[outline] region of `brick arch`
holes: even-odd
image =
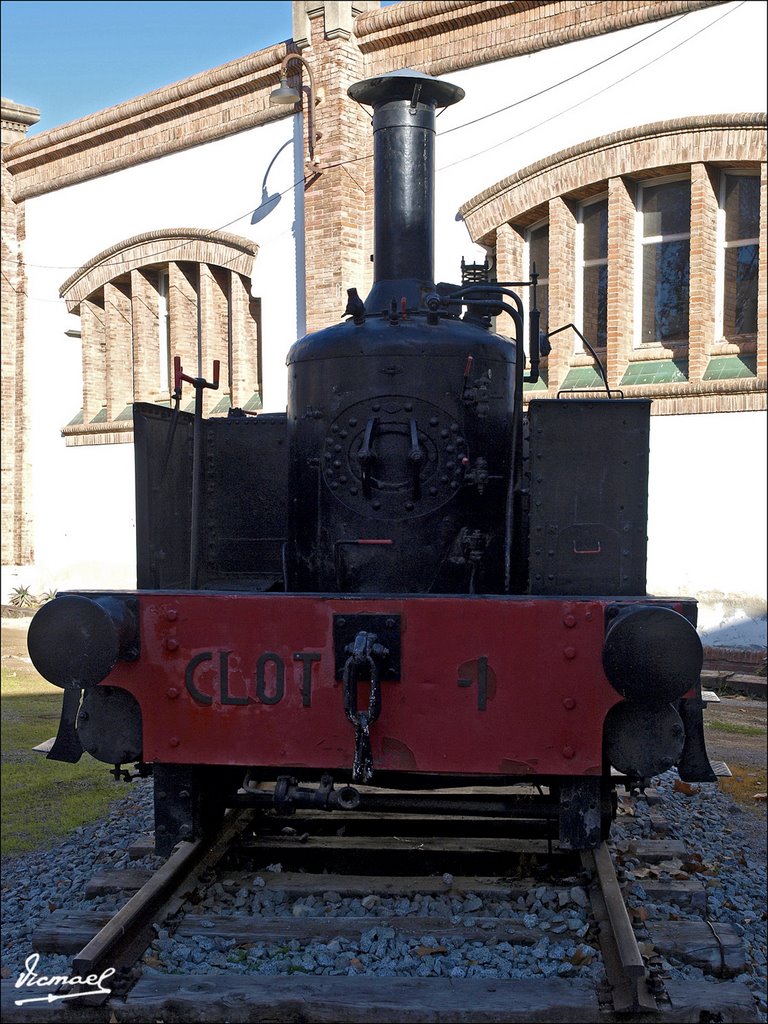
[[[252,276],[253,262],[258,251],[256,243],[243,237],[225,232],[188,228],[173,228],[142,233],[109,247],[85,263],[61,285],[59,294],[66,302],[69,313],[78,313],[81,302],[109,282],[136,269],[170,261],[201,263],[222,267],[248,278]]]
[[[619,131],[575,145],[536,162],[502,179],[463,204],[460,211],[472,239],[477,242],[492,242],[495,231],[500,225],[520,220],[527,213],[555,198],[619,177],[645,176],[655,168],[668,168],[695,163],[725,163],[731,166],[739,163],[764,161],[766,157],[765,129],[766,113],[703,115],[663,121]]]

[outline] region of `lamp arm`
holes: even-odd
[[[310,161],[314,160],[315,125],[314,124],[314,107],[316,94],[314,76],[311,68],[308,62],[300,54],[292,53],[287,53],[282,60],[279,73],[281,81],[285,79],[287,65],[292,61],[299,61],[306,70],[309,81],[308,128],[308,146]]]

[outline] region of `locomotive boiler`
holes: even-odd
[[[40,673],[64,691],[61,721],[47,756],[72,763],[86,751],[125,777],[132,762],[155,777],[155,846],[161,854],[207,830],[229,805],[491,814],[535,824],[566,848],[594,848],[609,830],[616,780],[638,783],[674,765],[688,781],[715,779],[704,750],[695,601],[647,596],[645,573],[650,402],[606,393],[524,401],[524,383],[538,380],[541,339],[534,282],[433,282],[435,111],[462,99],[460,87],[407,70],[356,83],[349,96],[373,109],[375,204],[374,284],[364,302],[352,288],[342,322],[298,340],[288,355],[288,412],[202,419],[202,378],[188,378],[176,364],[176,410],[140,403],[134,407],[137,519],[137,591],[62,593],[38,612],[28,631],[30,655]],[[181,413],[177,405],[184,380],[196,388],[196,414]],[[493,319],[505,311],[514,329],[512,339],[493,333]]]

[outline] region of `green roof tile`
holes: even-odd
[[[254,393],[242,408],[246,411],[257,411],[262,409],[263,407],[261,396],[259,393]]]
[[[671,383],[685,383],[688,379],[688,361],[683,359],[673,360],[661,360],[641,361],[630,363],[621,381],[621,386],[649,384],[653,385]]]
[[[230,395],[227,394],[223,396],[217,404],[211,411],[211,415],[226,413],[232,407]]]
[[[562,383],[560,390],[564,390],[597,388],[604,389],[605,386],[602,378],[596,367],[592,366],[585,366],[571,369]]]
[[[746,354],[744,355],[728,355],[714,357],[710,360],[702,380],[721,380],[756,377],[756,354]]]
[[[524,392],[526,393],[530,392],[545,391],[548,389],[547,373],[546,370],[540,372],[539,380],[533,384],[524,382]]]

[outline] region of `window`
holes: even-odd
[[[225,414],[231,406],[253,410],[261,407],[260,302],[250,296],[250,275],[256,248],[250,241],[221,233],[182,229],[150,233],[109,249],[84,266],[61,287],[70,312],[80,315],[83,365],[83,408],[63,430],[68,445],[131,439],[133,402],[170,403],[173,389],[173,358],[179,355],[185,374],[210,378],[214,359],[220,361],[220,389],[204,391],[204,415]],[[194,407],[194,394],[186,387],[181,404],[186,408]]]
[[[690,179],[641,186],[639,190],[639,214],[642,228],[639,232],[641,254],[638,262],[641,279],[639,291],[641,306],[639,321],[641,343],[687,342],[689,330],[690,222]]]
[[[721,188],[721,209],[723,213],[723,243],[722,334],[727,339],[742,335],[753,335],[757,330],[760,179],[758,175],[727,172],[722,175]]]
[[[540,321],[540,331],[546,333],[548,329],[548,294],[549,272],[549,224],[545,223],[532,229],[528,232],[529,274],[535,270],[538,274],[536,297],[537,304],[541,314]]]
[[[608,199],[602,198],[579,207],[579,219],[578,226],[580,259],[576,265],[579,278],[577,299],[581,304],[581,330],[588,342],[595,348],[605,348],[607,341],[608,250]]]

